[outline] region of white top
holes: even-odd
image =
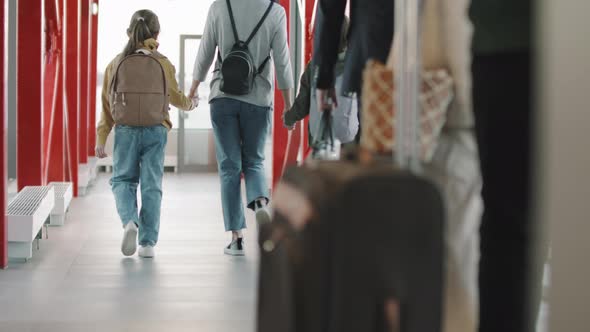
[[[216,98],[225,97],[231,98],[259,106],[272,106],[273,102],[274,79],[272,73],[273,66],[275,68],[276,80],[279,89],[290,89],[294,87],[294,82],[287,41],[287,25],[285,9],[280,5],[275,3],[267,18],[248,46],[250,52],[258,67],[270,53],[272,59],[265,67],[262,73],[256,77],[252,92],[247,95],[241,96],[227,95],[220,91],[220,71],[215,71],[211,84],[210,101]],[[226,0],[216,0],[210,7],[202,39],[194,67],[193,78],[201,82],[205,80],[213,61],[217,59],[217,47],[219,47],[223,60],[231,49],[235,42],[228,10]],[[264,14],[269,4],[269,0],[230,0],[239,37],[242,42],[246,40]],[[220,66],[217,62],[216,69]]]

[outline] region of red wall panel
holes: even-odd
[[[44,149],[45,153],[44,164],[45,165],[44,176],[47,182],[56,181],[64,181],[66,164],[65,151],[64,115],[63,100],[63,63],[62,59],[63,43],[63,5],[61,0],[45,0],[45,30],[46,50],[44,62],[45,67],[44,72],[44,122],[45,126],[44,141]]]
[[[6,9],[7,1],[5,0],[0,2],[0,60],[0,86],[0,165],[0,269],[4,268],[8,265],[7,238],[7,226],[6,213],[7,191],[7,141],[7,116],[6,93],[6,60],[5,56],[6,38]]]
[[[273,186],[279,180],[285,167],[296,164],[299,153],[302,147],[304,152],[308,149],[309,145],[308,138],[308,129],[309,117],[302,122],[298,122],[294,130],[288,131],[282,126],[282,115],[284,106],[279,90],[275,94],[274,130],[273,135]],[[304,59],[306,64],[311,60],[313,40],[313,24],[312,20],[315,6],[315,0],[305,0],[305,21],[304,32],[305,36],[304,41]],[[288,7],[289,1],[282,1],[284,6]],[[286,8],[288,17],[291,8]]]
[[[89,116],[88,139],[88,156],[95,156],[96,134],[96,101],[97,71],[98,29],[98,11],[93,14],[91,6],[91,34],[90,57],[90,66],[89,70],[90,74],[89,87]],[[96,8],[98,8],[99,0],[94,0],[92,3],[96,4]]]
[[[28,0],[26,1],[18,1],[18,10],[19,16],[18,25],[17,96],[17,178],[19,190],[26,186],[44,184],[43,173],[43,134],[44,130],[43,123],[42,100],[42,46],[44,42],[42,38],[42,0]]]
[[[66,98],[66,149],[66,155],[68,163],[66,170],[67,179],[73,183],[74,195],[77,196],[78,190],[78,168],[79,160],[78,156],[79,152],[78,148],[79,108],[79,79],[78,75],[79,61],[79,34],[78,36],[79,11],[78,0],[64,0],[65,4],[64,49],[64,94]]]
[[[79,2],[80,8],[79,25],[80,29],[79,36],[80,36],[79,57],[79,99],[80,97],[79,106],[80,110],[79,115],[79,138],[78,142],[79,154],[79,163],[83,164],[87,163],[88,151],[88,122],[89,104],[88,95],[89,77],[88,73],[89,65],[89,53],[90,37],[89,30],[90,26],[89,21],[89,0],[82,0]]]

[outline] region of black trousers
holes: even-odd
[[[535,323],[539,307],[542,277],[542,265],[534,251],[541,249],[545,251],[546,245],[538,246],[536,231],[539,226],[531,217],[531,158],[533,149],[531,137],[535,113],[532,107],[532,86],[531,55],[527,52],[492,55],[475,55],[472,69],[474,108],[483,182],[483,197],[485,209],[481,227],[481,254],[479,284],[480,292],[480,332],[522,332],[535,331]]]

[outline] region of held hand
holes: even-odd
[[[295,129],[295,125],[297,124],[294,124],[290,126],[286,124],[285,117],[286,113],[290,110],[286,108],[283,111],[282,115],[283,125],[286,129],[290,130],[290,131]]]
[[[338,103],[335,88],[331,88],[329,89],[317,89],[316,91],[318,107],[318,112],[322,112],[325,110],[333,110],[338,107]]]
[[[196,96],[190,97],[192,102],[192,105],[191,110],[193,110],[198,107],[199,103],[199,97],[197,94]]]
[[[97,145],[95,148],[95,153],[98,158],[102,159],[107,157],[107,154],[106,154],[104,145]]]
[[[188,97],[191,99],[198,97],[198,88],[200,84],[200,82],[195,80],[192,81],[191,87],[189,91]]]

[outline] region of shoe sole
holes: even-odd
[[[233,250],[225,248],[224,251],[224,252],[226,255],[235,256],[245,256],[245,254],[244,250],[240,251]]]
[[[121,249],[122,253],[126,256],[130,256],[134,255],[137,249],[137,233],[138,233],[136,229],[131,229],[133,230],[126,231],[122,242]]]
[[[258,210],[255,215],[255,216],[257,223],[259,226],[267,224],[271,222],[271,218],[269,212],[266,210]]]
[[[146,259],[154,258],[155,254],[156,253],[152,253],[151,255],[142,254],[141,251],[142,251],[141,248],[138,251],[138,256],[141,258],[148,258]]]

